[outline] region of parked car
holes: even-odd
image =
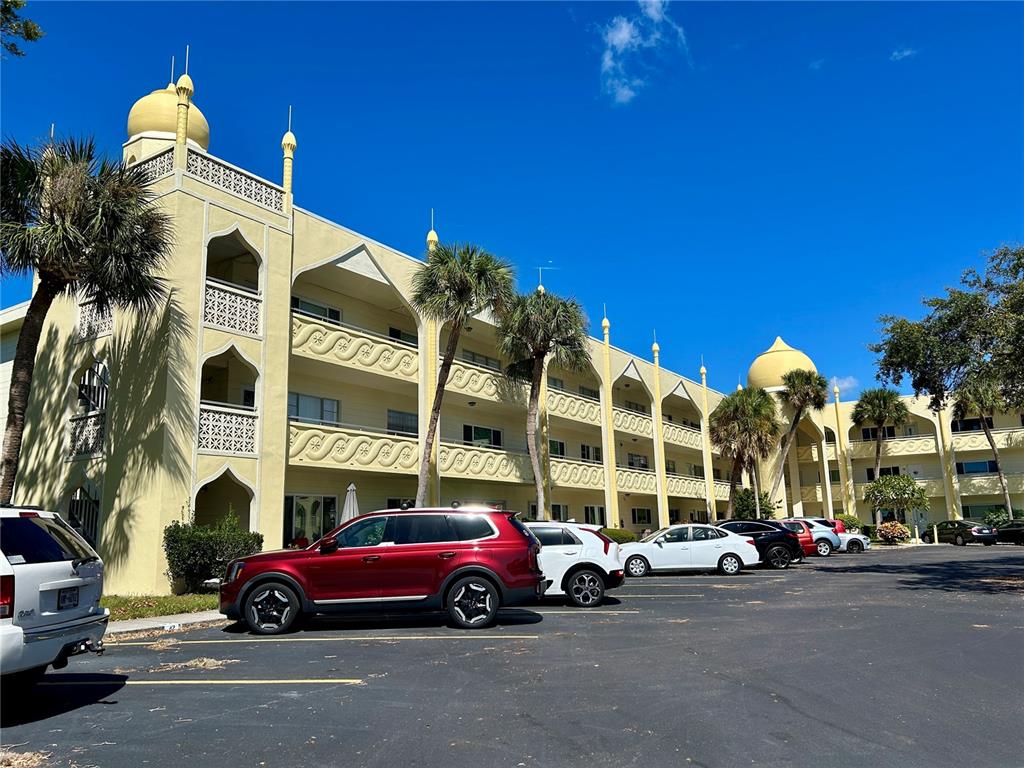
[[[860,553],[870,548],[871,543],[869,537],[858,533],[857,534],[844,532],[839,534],[840,545],[837,549],[838,552]]]
[[[952,520],[940,522],[935,525],[940,543],[950,543],[960,546],[964,546],[969,543],[981,543],[987,546],[995,544],[998,539],[996,531],[990,527],[986,525],[965,520]],[[933,529],[929,528],[922,536],[922,540],[926,543],[933,543]]]
[[[727,520],[716,522],[717,527],[739,535],[752,538],[757,548],[764,566],[775,569],[787,569],[792,561],[802,559],[803,554],[797,534],[781,526],[777,526],[765,521],[741,520]]]
[[[757,565],[760,561],[760,556],[752,537],[738,535],[710,525],[673,525],[655,532],[637,542],[630,542],[619,546],[627,575],[638,577],[644,576],[653,571],[690,570],[717,570],[726,575],[737,575],[743,568]]]
[[[824,557],[828,556],[840,546],[840,539],[836,531],[812,518],[801,518],[787,518],[781,522],[789,527],[788,523],[799,522],[808,527],[814,551],[808,553]],[[806,545],[803,551],[807,552]],[[806,541],[802,540],[802,546]]]
[[[1004,523],[997,527],[997,539],[1001,542],[1020,544],[1024,544],[1024,519],[1016,519]]]
[[[105,566],[93,548],[57,514],[30,508],[9,506],[0,508],[0,665],[4,684],[30,684],[39,680],[50,665],[56,670],[66,667],[71,656],[101,650],[110,612],[100,606]]]
[[[261,553],[231,561],[220,589],[220,611],[232,619],[242,619],[256,634],[277,634],[287,631],[299,616],[357,610],[446,610],[453,624],[463,628],[483,628],[494,622],[499,608],[535,599],[543,593],[542,574],[538,566],[539,542],[513,513],[488,507],[464,507],[376,511],[344,523],[307,548]]]
[[[832,529],[838,534],[841,534],[847,532],[844,523],[840,520],[820,517],[805,518]]]
[[[552,521],[526,522],[527,529],[542,543],[539,562],[547,586],[544,596],[566,596],[574,605],[585,608],[600,605],[607,590],[617,588],[625,580],[618,544],[600,532],[599,526],[594,526]]]

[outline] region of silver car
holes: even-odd
[[[824,557],[839,549],[841,545],[840,537],[832,528],[825,525],[812,518],[802,517],[795,517],[788,520],[802,522],[810,527],[817,554]]]

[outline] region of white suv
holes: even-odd
[[[23,507],[0,507],[0,670],[5,682],[33,683],[38,680],[51,664],[56,670],[65,667],[71,655],[103,651],[102,639],[107,627],[109,611],[99,606],[103,584],[103,563],[87,542],[56,514]]]
[[[599,526],[549,521],[525,522],[530,532],[536,536],[542,546],[538,559],[546,584],[545,596],[566,596],[574,605],[585,608],[599,605],[603,600],[606,590],[620,586],[625,578],[619,552],[619,545],[600,532]]]

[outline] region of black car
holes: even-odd
[[[1012,543],[1020,545],[1024,545],[1024,519],[1017,519],[1003,523],[997,527],[997,537],[1000,542]]]
[[[964,546],[969,543],[981,543],[989,547],[997,542],[997,534],[992,528],[986,525],[965,520],[954,520],[937,523],[933,528],[929,528],[922,536],[922,540],[926,543],[933,543],[933,532],[937,529],[939,543],[950,543],[960,546]]]
[[[714,523],[719,527],[736,534],[749,537],[753,540],[765,566],[774,569],[783,569],[788,567],[791,562],[801,560],[803,555],[798,536],[794,533],[769,521],[735,520],[728,520]]]

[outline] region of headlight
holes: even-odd
[[[230,583],[237,579],[244,567],[244,563],[240,561],[237,561],[229,564],[225,580],[225,583]]]

